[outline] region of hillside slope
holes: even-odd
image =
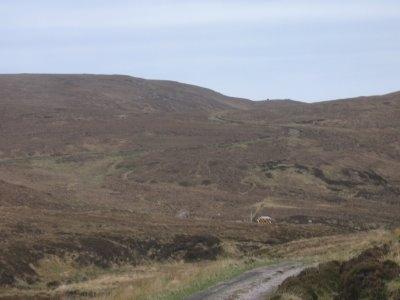
[[[107,265],[122,262],[118,254],[129,256],[130,262],[138,263],[146,259],[165,260],[172,255],[176,243],[182,245],[182,257],[193,251],[200,257],[221,254],[220,241],[231,243],[238,252],[260,251],[269,245],[307,237],[355,231],[399,224],[400,199],[400,93],[308,104],[289,100],[254,102],[247,100],[227,97],[207,89],[173,82],[145,80],[124,76],[74,75],[0,75],[0,212],[5,217],[0,220],[0,234],[3,249],[0,253],[0,265],[5,271],[0,274],[0,284],[14,283],[19,279],[35,282],[41,278],[31,267],[49,255],[62,256],[73,252],[79,264]],[[250,223],[250,216],[268,214],[276,219],[276,224],[269,228]],[[9,253],[24,253],[25,261]],[[101,249],[116,247],[113,255]]]
[[[114,75],[38,75],[22,74],[24,75],[0,75],[0,85],[2,105],[14,103],[20,110],[25,106],[34,109],[45,109],[49,114],[52,110],[72,112],[79,110],[83,113],[90,113],[84,109],[89,109],[91,114],[102,111],[109,110],[108,113],[128,112],[132,113],[167,112],[205,112],[216,110],[235,108],[243,108],[250,102],[247,100],[228,97],[208,89],[176,82],[156,80],[147,80],[126,76]]]
[[[156,209],[162,213],[173,214],[180,209],[190,210],[194,216],[215,217],[227,214],[234,219],[244,219],[243,211],[267,212],[277,217],[284,217],[295,213],[310,214],[302,210],[311,205],[310,209],[318,214],[325,210],[337,212],[347,205],[367,207],[375,202],[398,206],[400,155],[400,93],[308,104],[288,100],[256,102],[226,97],[210,90],[174,82],[146,80],[123,76],[79,75],[2,75],[0,79],[0,111],[2,123],[0,128],[1,160],[0,177],[12,184],[17,181],[42,192],[50,192],[69,203],[73,200],[80,203],[150,212]],[[216,216],[207,215],[211,206]]]

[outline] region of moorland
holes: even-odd
[[[121,286],[141,283],[145,295],[150,293],[148,278],[162,278],[160,272],[167,277],[154,289],[158,292],[174,288],[174,273],[183,283],[191,276],[202,276],[200,269],[215,271],[227,266],[236,272],[246,267],[239,262],[261,257],[271,259],[291,255],[281,250],[306,241],[317,241],[337,246],[336,241],[358,241],[347,247],[357,253],[379,237],[359,238],[365,235],[377,235],[400,225],[400,93],[310,103],[288,100],[253,101],[225,96],[205,88],[169,81],[149,80],[117,75],[0,75],[0,298],[21,299],[31,296],[46,298],[65,295],[99,297]],[[268,226],[254,223],[254,216],[269,215],[276,221]],[[181,270],[189,272],[185,280]]]

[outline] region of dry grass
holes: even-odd
[[[203,290],[217,283],[234,277],[247,270],[258,266],[270,264],[277,261],[290,260],[311,263],[333,260],[345,260],[356,255],[365,249],[394,239],[393,233],[382,230],[378,230],[356,234],[306,239],[270,247],[264,255],[258,258],[250,258],[238,259],[222,257],[215,261],[206,261],[195,263],[175,262],[155,263],[139,266],[117,266],[107,269],[101,269],[94,267],[80,267],[74,264],[72,259],[62,259],[51,256],[46,257],[35,267],[43,281],[26,289],[16,291],[10,290],[1,295],[23,294],[27,297],[42,293],[53,296],[72,294],[77,298],[93,297],[100,300],[113,299],[125,300],[136,299],[181,299],[198,291]],[[51,290],[45,286],[44,282],[59,282],[63,284]],[[224,247],[228,253],[235,252],[235,248],[230,242],[224,242]],[[390,258],[398,262],[400,250],[397,243],[397,247]],[[398,281],[394,281],[391,285],[393,289],[397,288]],[[290,298],[288,294],[289,299],[298,300],[294,297]]]
[[[393,239],[395,240],[393,244],[392,245],[390,254],[385,258],[395,261],[395,262],[400,265],[400,228],[396,230],[395,230]],[[398,278],[388,283],[387,287],[388,291],[389,297],[394,300],[400,299],[400,278]]]
[[[299,260],[299,259],[311,262],[321,262],[333,260],[345,260],[358,254],[367,248],[387,242],[389,242],[393,237],[391,232],[384,230],[374,230],[367,232],[363,232],[351,235],[341,235],[326,237],[321,237],[295,241],[279,246],[275,247],[272,253],[278,257],[289,259]]]
[[[67,256],[63,258],[56,256],[51,255],[41,260],[35,268],[35,270],[40,277],[42,283],[51,282],[79,282],[87,280],[89,278],[95,278],[106,271],[98,267],[91,265],[85,267],[79,266],[74,262],[73,258]]]
[[[400,265],[400,228],[395,230],[394,230],[392,238],[392,245],[390,253],[386,258],[394,261]]]
[[[173,263],[155,264],[139,267],[128,267],[112,270],[106,274],[78,283],[60,286],[55,293],[72,293],[84,295],[96,295],[95,299],[103,300],[110,299],[128,300],[133,299],[179,299],[206,288],[216,283],[233,277],[251,268],[261,265],[266,265],[278,260],[287,260],[304,261],[308,263],[322,262],[335,259],[340,260],[345,260],[356,255],[367,248],[389,241],[392,237],[390,232],[380,230],[350,235],[343,235],[324,238],[315,238],[297,241],[273,247],[268,255],[258,259],[245,259],[239,260],[224,258],[212,262],[190,263],[177,262]],[[287,295],[289,299],[298,300],[294,296]]]
[[[215,283],[232,277],[261,263],[261,261],[253,261],[226,259],[222,259],[212,262],[190,263],[179,262],[162,264],[152,264],[147,266],[137,267],[128,267],[117,269],[93,279],[84,282],[61,286],[54,291],[54,294],[62,294],[71,293],[83,295],[97,295],[93,298],[101,300],[114,299],[180,299],[197,291],[207,288]],[[267,263],[267,260],[262,260],[263,264]]]
[[[169,265],[158,266],[151,277],[132,283],[125,287],[119,289],[99,298],[100,299],[152,299],[163,298],[168,299],[179,298],[182,296],[190,294],[193,291],[205,288],[215,282],[230,277],[231,274],[235,274],[246,267],[243,263],[227,259],[228,260],[220,260],[216,262],[195,264],[184,264],[180,263]]]

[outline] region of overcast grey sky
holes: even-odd
[[[139,1],[117,0],[0,0],[0,73],[89,73],[126,74],[139,77],[175,80],[205,86],[230,95],[255,99],[278,98],[288,98],[311,101],[384,93],[400,89],[400,0],[280,0],[222,0],[218,1],[200,0]]]

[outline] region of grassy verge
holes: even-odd
[[[193,264],[179,263],[172,265],[158,266],[157,270],[151,277],[118,289],[95,299],[161,299],[169,300],[182,299],[192,294],[210,287],[222,281],[231,279],[248,270],[264,265],[273,263],[271,259],[247,260],[238,260],[223,258],[216,261],[199,263]]]
[[[204,261],[196,263],[173,262],[165,263],[152,263],[140,266],[116,266],[107,270],[88,267],[84,268],[78,268],[68,261],[61,261],[53,257],[42,261],[37,270],[46,282],[60,282],[61,285],[51,288],[39,284],[25,289],[26,295],[45,294],[54,298],[65,295],[74,295],[74,299],[93,297],[100,300],[111,299],[123,300],[136,299],[181,299],[199,291],[204,290],[218,283],[233,278],[246,271],[254,268],[284,261],[302,261],[306,263],[322,262],[334,259],[345,260],[358,254],[362,251],[372,246],[381,244],[392,237],[391,233],[384,231],[372,231],[349,235],[342,235],[301,240],[280,245],[272,246],[262,255],[255,258],[239,258],[235,255],[228,257],[222,257],[215,261]],[[398,282],[392,282],[393,289],[397,286]],[[398,252],[394,259],[400,259]],[[22,289],[17,293],[21,296]],[[11,295],[14,291],[9,291]]]
[[[337,260],[342,261],[358,255],[365,249],[385,243],[390,242],[393,238],[393,233],[386,230],[374,230],[366,232],[362,232],[355,234],[331,236],[299,240],[276,246],[268,254],[281,259],[289,259],[298,261],[302,261],[307,263],[324,262],[332,260]]]
[[[134,282],[128,285],[119,288],[98,298],[102,300],[109,299],[125,300],[126,299],[164,299],[169,300],[182,299],[190,295],[208,288],[220,282],[228,280],[237,276],[246,271],[260,266],[264,266],[282,261],[301,261],[307,264],[326,261],[333,259],[346,259],[354,256],[371,246],[380,244],[390,239],[391,234],[385,231],[373,231],[350,235],[344,235],[322,238],[315,238],[293,242],[278,246],[272,247],[269,252],[264,255],[263,258],[242,260],[228,259],[222,259],[212,262],[206,262],[195,264],[178,264],[171,268],[159,267],[152,277],[138,282]]]

